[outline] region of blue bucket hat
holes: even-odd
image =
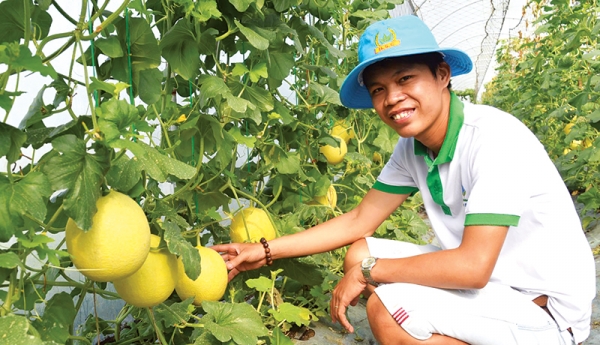
[[[376,22],[367,27],[359,39],[358,52],[359,65],[352,70],[345,80],[340,90],[340,98],[343,105],[350,108],[364,109],[373,107],[370,95],[362,80],[362,73],[366,67],[384,59],[389,58],[435,52],[441,53],[445,61],[451,67],[451,76],[456,76],[470,72],[472,68],[472,62],[469,56],[461,50],[452,48],[440,48],[427,25],[414,15],[406,15]]]

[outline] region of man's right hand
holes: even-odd
[[[264,247],[259,243],[231,243],[229,244],[223,244],[215,245],[210,248],[220,253],[226,264],[228,271],[229,269],[228,278],[230,281],[238,274],[243,271],[253,270],[263,266],[267,263]]]

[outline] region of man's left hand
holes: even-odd
[[[360,263],[358,263],[347,272],[338,284],[333,291],[330,306],[330,310],[333,322],[339,321],[342,326],[349,332],[352,333],[354,329],[347,319],[346,314],[347,307],[351,305],[355,306],[358,302],[360,295],[368,285],[363,276]]]

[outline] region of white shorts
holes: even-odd
[[[541,308],[531,301],[531,296],[524,295],[508,286],[490,282],[485,288],[477,290],[459,290],[441,289],[406,283],[381,284],[374,291],[390,313],[402,328],[416,339],[425,340],[431,337],[433,333],[449,336],[471,344],[500,345],[522,344],[531,345],[573,345],[574,341],[571,334],[566,330],[561,332],[553,319]],[[437,246],[429,245],[422,246],[404,242],[368,237],[367,242],[371,255],[378,258],[397,258],[417,255],[440,250]]]

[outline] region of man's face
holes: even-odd
[[[363,73],[363,79],[371,97],[374,108],[383,121],[403,137],[413,137],[424,143],[433,135],[438,135],[440,127],[445,124],[444,113],[448,111],[449,103],[447,86],[450,78],[450,70],[447,64],[443,63],[439,66],[435,77],[426,64],[412,64],[402,63],[397,60],[389,59],[377,63],[367,68]],[[441,135],[445,135],[445,129]]]

